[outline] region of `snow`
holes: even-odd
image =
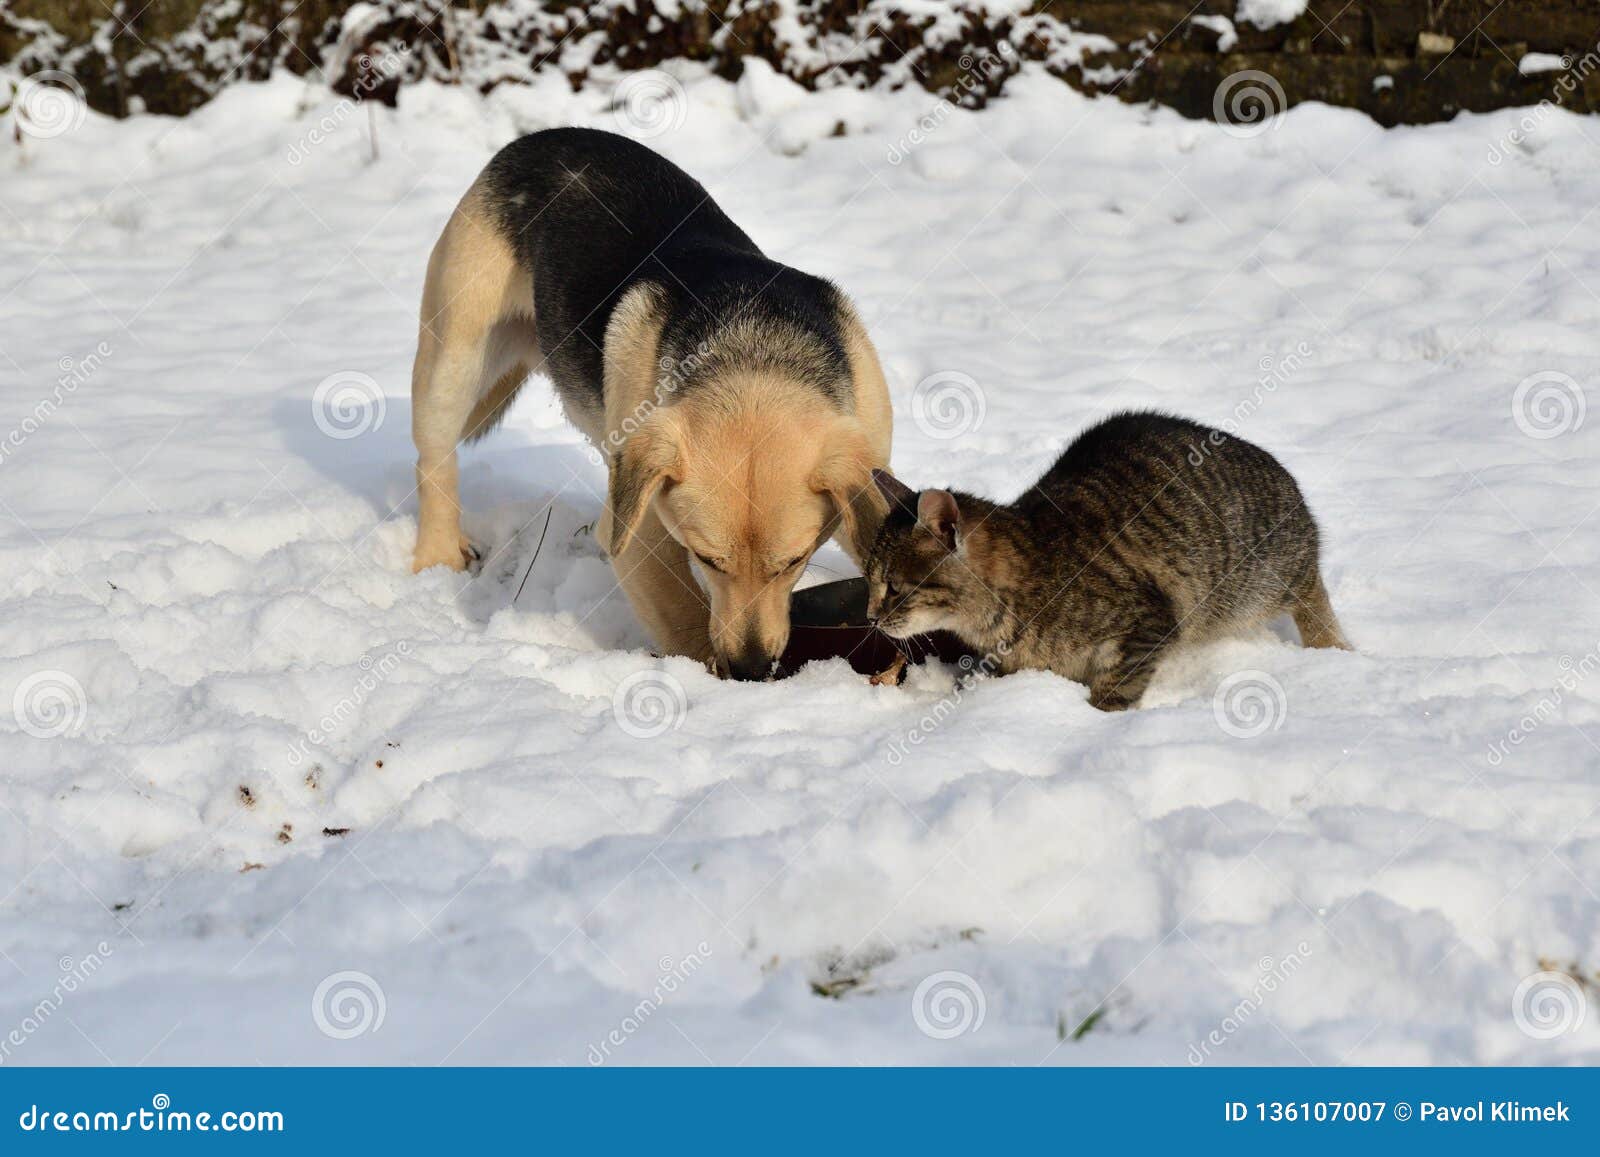
[[[1235,13],[1236,20],[1253,24],[1259,28],[1265,29],[1292,22],[1304,13],[1307,7],[1307,0],[1239,0]]]
[[[1518,64],[1520,75],[1533,75],[1554,71],[1566,71],[1570,66],[1570,61],[1561,54],[1529,52],[1521,57]]]
[[[564,122],[630,128],[602,73],[576,94],[559,76],[476,95],[423,84],[377,115],[373,162],[366,113],[289,77],[232,88],[187,120],[98,118],[0,153],[2,611],[0,718],[0,1063],[1431,1063],[1600,1061],[1600,1014],[1565,971],[1600,967],[1600,552],[1594,391],[1600,260],[1588,123],[1558,108],[1384,131],[1356,113],[1305,103],[1261,124],[1223,127],[1079,95],[1030,67],[979,114],[912,92],[799,94],[760,72],[739,85],[676,68],[649,142],[689,168],[771,253],[844,285],[867,317],[896,400],[896,468],[906,479],[1014,496],[1088,423],[1117,407],[1160,406],[1235,428],[1281,456],[1321,514],[1331,595],[1360,653],[1305,652],[1285,625],[1174,658],[1137,712],[1097,714],[1080,686],[1037,672],[958,685],[954,668],[918,668],[903,688],[870,687],[836,662],[769,686],[719,683],[686,661],[653,659],[592,536],[604,478],[541,380],[529,385],[505,428],[463,455],[466,528],[488,555],[480,575],[413,575],[408,376],[424,258],[451,207],[493,150],[517,133]],[[927,380],[969,389],[966,410],[915,405]],[[832,550],[812,573],[819,582],[848,565]]]
[[[1236,45],[1238,41],[1237,31],[1232,21],[1224,16],[1200,14],[1189,16],[1189,22],[1193,25],[1205,28],[1216,33],[1218,37],[1216,45],[1217,51],[1224,53],[1230,52]]]

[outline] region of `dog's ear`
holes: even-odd
[[[875,487],[891,508],[897,508],[915,517],[917,508],[917,493],[886,470],[875,467],[871,472]]]
[[[682,450],[677,420],[669,410],[657,411],[626,438],[620,450],[611,460],[607,502],[610,519],[609,554],[614,559],[620,556],[637,528],[650,502],[667,481],[681,481]]]
[[[961,517],[958,505],[953,495],[943,490],[925,490],[918,495],[916,512],[919,523],[932,533],[951,551],[958,551],[961,545]]]
[[[824,450],[810,481],[811,490],[831,498],[840,524],[834,534],[856,562],[861,563],[869,552],[888,509],[888,502],[875,483],[876,457],[860,424],[849,419],[838,421],[828,437]]]

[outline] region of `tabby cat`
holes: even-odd
[[[1235,632],[1288,612],[1307,647],[1348,648],[1320,576],[1318,528],[1294,479],[1272,455],[1248,442],[1192,421],[1151,411],[1113,415],[1081,433],[1039,481],[1008,506],[945,489],[914,492],[883,470],[873,475],[892,508],[868,559],[869,617],[880,630],[899,638],[936,630],[950,631],[981,653],[991,670],[1047,669],[1088,685],[1093,706],[1121,710],[1139,701],[1160,659],[1175,645]]]

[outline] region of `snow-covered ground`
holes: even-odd
[[[1309,105],[1250,131],[1085,97],[1030,71],[983,113],[953,111],[923,93],[807,95],[754,69],[739,86],[683,71],[684,98],[612,112],[609,85],[406,89],[398,112],[377,109],[378,160],[367,142],[368,114],[290,78],[234,88],[189,119],[101,119],[0,151],[0,522],[0,1055],[2,1063],[1432,1063],[1600,1061],[1600,1007],[1587,986],[1539,971],[1600,969],[1600,416],[1583,417],[1600,371],[1600,122],[1534,109],[1385,132],[1356,113]],[[492,151],[519,132],[569,122],[630,129],[688,168],[774,256],[838,280],[864,310],[897,403],[895,466],[906,479],[1015,495],[1084,424],[1115,408],[1154,405],[1236,427],[1289,464],[1324,522],[1329,587],[1359,654],[1304,652],[1286,627],[1174,659],[1137,712],[1098,714],[1079,685],[1037,673],[957,687],[953,668],[919,669],[903,688],[871,687],[838,662],[771,685],[721,684],[688,662],[653,659],[592,537],[603,476],[538,379],[503,430],[463,456],[466,527],[489,555],[480,575],[409,574],[414,521],[407,385],[423,261],[451,206]],[[549,533],[521,598],[512,602],[550,509]]]

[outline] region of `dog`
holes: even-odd
[[[769,677],[789,638],[789,594],[813,552],[831,537],[862,562],[888,509],[871,474],[887,465],[893,423],[883,371],[857,313],[836,285],[768,259],[692,177],[648,148],[615,134],[585,129],[552,129],[524,136],[497,152],[455,209],[431,253],[424,287],[412,392],[420,519],[412,569],[465,568],[475,555],[460,526],[456,448],[494,429],[531,372],[551,378],[567,416],[608,460],[607,500],[596,530],[626,595],[661,652],[704,660],[720,675],[749,680]]]

